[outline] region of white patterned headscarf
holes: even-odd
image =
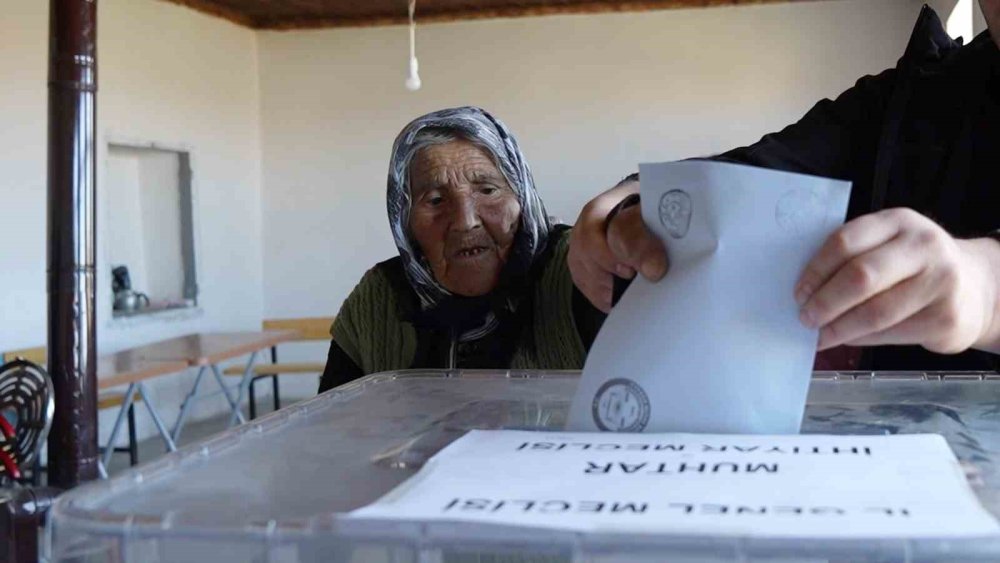
[[[536,191],[531,171],[521,152],[516,140],[503,123],[482,109],[475,107],[460,107],[436,111],[417,118],[406,126],[395,140],[389,166],[387,188],[387,207],[390,226],[410,284],[419,297],[422,309],[430,309],[452,294],[436,280],[425,258],[409,232],[409,216],[411,208],[409,165],[415,154],[424,147],[442,142],[452,136],[472,142],[486,150],[515,193],[521,208],[519,227],[508,263],[509,267],[526,269],[545,251],[550,225],[543,204]]]

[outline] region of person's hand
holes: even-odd
[[[612,298],[613,274],[626,279],[632,278],[637,270],[642,272],[644,276],[654,281],[663,277],[667,268],[666,254],[662,244],[645,226],[642,220],[640,207],[636,205],[624,209],[614,217],[610,224],[606,223],[607,216],[618,203],[630,194],[637,193],[639,185],[637,181],[629,181],[621,184],[601,194],[584,206],[571,233],[568,263],[574,283],[595,307],[605,312],[610,311]]]
[[[996,242],[989,239],[957,240],[931,220],[910,209],[891,209],[860,217],[846,224],[831,235],[804,270],[795,288],[795,299],[801,308],[800,319],[805,326],[820,329],[819,349],[824,350],[844,344],[854,346],[897,345],[920,345],[932,352],[950,354],[985,345],[993,336],[998,282],[992,269],[995,265]]]
[[[570,245],[567,260],[574,284],[595,307],[605,312],[610,310],[612,298],[612,274],[630,278],[634,275],[634,271],[629,271],[626,266],[618,263],[608,247],[607,240],[606,218],[612,209],[627,196],[638,191],[638,182],[624,182],[600,194],[584,206],[571,232]]]

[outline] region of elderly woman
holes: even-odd
[[[396,137],[389,166],[387,198],[388,216],[399,255],[371,268],[344,302],[331,331],[333,339],[319,391],[324,391],[370,373],[409,368],[487,368],[566,369],[581,368],[601,315],[574,287],[566,264],[569,227],[551,225],[517,141],[502,122],[479,108],[467,107],[436,111],[413,121]]]

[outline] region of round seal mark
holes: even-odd
[[[592,402],[592,414],[595,424],[603,431],[628,432],[640,432],[648,425],[651,409],[649,400],[645,391],[634,381],[624,378],[616,378],[605,382],[598,390]]]
[[[693,204],[690,195],[682,190],[677,189],[668,191],[661,196],[658,208],[660,221],[671,237],[677,239],[683,238],[688,232],[692,218]]]

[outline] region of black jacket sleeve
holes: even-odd
[[[870,211],[876,164],[891,108],[898,103],[897,81],[898,71],[891,68],[877,75],[863,77],[852,87],[833,100],[825,99],[818,102],[798,121],[777,132],[767,134],[754,144],[733,149],[707,159],[743,164],[765,168],[849,180],[853,182],[849,219]],[[639,174],[632,174],[625,179],[637,180]]]
[[[726,152],[712,159],[740,163],[767,168],[836,178],[853,181],[855,185],[852,199],[868,200],[864,191],[870,190],[878,150],[888,111],[896,84],[897,70],[887,70],[875,76],[865,76],[834,100],[825,99],[817,103],[797,122],[777,132],[766,135],[756,143]]]
[[[364,375],[363,371],[347,354],[335,341],[331,340],[330,348],[326,365],[320,381],[319,392],[321,393],[359,378]]]

